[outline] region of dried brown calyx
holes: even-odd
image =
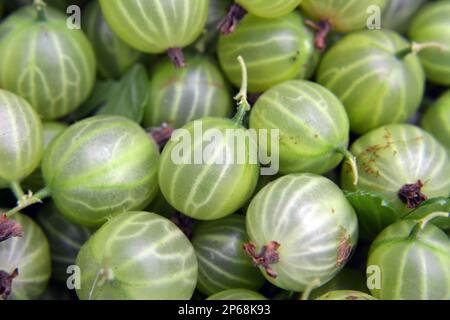
[[[428,199],[428,197],[424,194],[421,191],[424,185],[420,179],[416,183],[412,184],[406,184],[399,190],[398,195],[401,200],[406,204],[407,208],[415,208]]]
[[[19,273],[17,268],[10,274],[2,270],[0,270],[0,300],[6,300],[9,296],[11,293],[12,287],[12,283],[13,279],[17,277]]]
[[[182,68],[186,67],[186,63],[185,58],[183,52],[181,48],[170,48],[167,50],[167,54],[170,59],[177,69],[178,68]]]
[[[6,241],[7,240],[12,237],[20,237],[23,235],[23,231],[21,225],[17,222],[13,220],[8,219],[8,218],[5,213],[0,216],[0,242]]]
[[[323,20],[316,22],[309,20],[305,20],[305,24],[310,27],[314,30],[316,31],[315,40],[315,45],[317,49],[321,52],[322,52],[326,49],[327,45],[327,37],[329,33],[330,33],[332,29],[332,25],[330,21],[326,20]]]
[[[236,3],[234,3],[230,8],[230,9],[225,18],[219,23],[218,27],[220,31],[223,35],[227,35],[233,33],[240,21],[244,18],[247,13],[247,12],[243,7]]]
[[[166,123],[163,123],[161,127],[156,127],[148,129],[148,131],[152,137],[158,145],[161,151],[170,139],[174,131],[174,129]]]
[[[253,243],[248,243],[244,244],[244,249],[248,255],[252,258],[253,263],[256,267],[260,266],[264,268],[268,276],[275,278],[277,277],[277,273],[274,271],[270,265],[279,262],[279,254],[277,251],[280,245],[277,241],[271,241],[268,245],[264,245],[261,250],[259,254],[256,251],[256,247]]]

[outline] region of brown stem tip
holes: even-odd
[[[261,250],[259,254],[256,253],[256,247],[253,243],[248,243],[244,244],[244,249],[246,252],[252,259],[254,266],[258,267],[260,266],[264,268],[268,276],[275,278],[277,277],[277,273],[269,265],[279,262],[279,254],[277,251],[280,246],[279,242],[271,241],[268,245],[264,245]]]
[[[174,130],[171,126],[166,123],[163,123],[161,127],[157,127],[151,128],[148,130],[151,136],[158,145],[161,151],[170,139],[174,131]]]
[[[332,25],[331,24],[328,20],[324,20],[317,22],[316,22],[309,20],[305,20],[305,24],[310,27],[314,30],[316,31],[315,40],[315,45],[317,49],[321,52],[322,52],[326,49],[327,45],[327,37],[329,33],[330,33],[332,29]]]
[[[17,277],[19,273],[17,268],[10,274],[4,271],[0,270],[0,300],[6,300],[9,296],[11,293],[12,283],[13,279]]]
[[[247,13],[247,11],[237,3],[234,3],[230,8],[230,9],[225,18],[219,23],[218,27],[220,31],[223,35],[228,35],[232,33],[233,33],[240,21],[244,18]]]
[[[21,225],[15,221],[13,220],[8,219],[8,218],[5,213],[0,216],[0,242],[2,242],[7,240],[12,237],[20,237],[23,235],[23,231]]]
[[[421,192],[421,188],[422,189],[424,185],[420,179],[416,183],[412,184],[406,184],[399,190],[398,195],[401,200],[406,204],[407,208],[415,208],[419,206],[420,204],[428,199],[428,197]]]
[[[177,69],[178,68],[182,68],[186,67],[185,57],[181,48],[171,48],[167,50],[167,54],[170,59]]]

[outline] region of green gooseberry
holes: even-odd
[[[210,116],[215,117],[229,117],[232,113],[232,97],[228,85],[221,72],[211,59],[205,56],[197,55],[188,55],[189,64],[185,68],[181,69],[176,69],[169,60],[165,60],[155,66],[152,73],[150,83],[150,97],[149,102],[146,108],[143,122],[146,127],[158,127],[167,122],[172,128],[179,128],[190,122],[201,118]]]
[[[105,18],[111,28],[124,42],[141,51],[149,53],[161,53],[167,51],[170,57],[176,66],[181,67],[185,66],[184,58],[180,49],[191,44],[200,36],[204,29],[208,16],[209,0],[175,0],[171,1],[149,0],[137,0],[133,1],[121,0],[100,0],[102,11]]]
[[[353,192],[360,192],[378,196],[381,200],[377,203],[369,203],[369,198],[363,198],[360,206],[356,208],[362,237],[366,239],[372,239],[387,226],[397,221],[427,198],[446,197],[450,194],[450,162],[445,148],[428,133],[417,127],[407,124],[392,124],[374,130],[366,134],[355,141],[350,150],[356,157],[356,161],[358,166],[359,178],[357,185],[353,185],[354,175],[348,168],[348,164],[344,163],[341,174],[341,188]],[[368,206],[373,206],[373,210],[368,210]],[[391,209],[386,211],[386,206]]]
[[[432,105],[426,110],[422,117],[421,122],[421,127],[432,134],[434,137],[450,151],[450,90],[448,90]]]
[[[246,16],[232,35],[220,35],[218,47],[218,56],[220,64],[230,82],[237,86],[241,86],[240,71],[239,67],[235,63],[237,56],[242,56],[246,61],[249,73],[248,84],[248,90],[253,93],[262,92],[284,81],[309,77],[314,69],[317,52],[314,47],[313,41],[314,35],[304,24],[303,18],[299,12],[293,12],[285,16],[275,19],[265,19],[250,15]]]
[[[8,219],[18,222],[22,228],[22,236],[10,238],[0,243],[0,277],[4,277],[7,274],[11,276],[12,280],[11,292],[8,299],[17,300],[32,300],[37,299],[45,292],[51,273],[51,262],[49,245],[46,237],[39,226],[29,217],[20,213],[17,213]]]
[[[337,291],[331,291],[317,298],[316,300],[377,300],[376,298],[366,293],[358,291],[348,290],[339,290]]]
[[[87,226],[98,226],[114,215],[129,210],[141,210],[149,204],[158,191],[157,176],[159,157],[159,151],[156,144],[139,125],[126,118],[117,116],[95,116],[73,124],[51,143],[42,161],[42,170],[47,192],[53,199],[57,208],[66,218],[75,223]]]
[[[440,229],[432,224],[427,222],[438,213],[433,213],[420,221],[406,220],[395,223],[389,226],[380,233],[371,245],[367,264],[368,270],[378,270],[377,273],[368,272],[368,279],[378,275],[380,279],[378,285],[371,289],[372,295],[379,299],[388,300],[450,300],[450,242],[448,236]],[[440,214],[448,216],[448,212]]]
[[[77,295],[82,300],[183,300],[190,299],[195,289],[197,278],[198,267],[194,249],[186,237],[177,226],[167,219],[153,213],[143,212],[130,212],[116,216],[101,227],[80,250],[77,260],[77,264],[82,271],[80,289],[77,289]]]
[[[246,246],[246,251],[267,279],[277,287],[290,291],[302,292],[323,285],[334,277],[344,266],[348,260],[356,244],[358,236],[358,228],[356,214],[341,190],[332,182],[326,178],[311,174],[290,174],[282,177],[264,187],[253,199],[247,211],[247,231],[250,241]]]
[[[0,185],[4,187],[8,184],[15,182],[19,182],[25,178],[37,168],[43,154],[44,142],[42,123],[37,114],[29,104],[22,98],[8,91],[0,89],[0,152],[1,156],[0,169]]]
[[[88,240],[92,233],[92,231],[88,228],[76,225],[67,220],[59,213],[54,204],[50,202],[40,209],[36,217],[38,223],[44,232],[48,239],[50,247],[52,266],[52,278],[62,284],[66,284],[69,276],[68,271],[68,267],[76,264],[76,258],[80,249],[84,243]]]
[[[301,80],[291,80],[278,85],[270,89],[260,96],[251,112],[250,123],[250,128],[257,130],[266,129],[268,136],[267,141],[271,141],[270,136],[274,130],[279,130],[279,149],[280,173],[284,174],[305,172],[323,174],[333,169],[341,162],[345,155],[352,159],[347,150],[349,142],[349,121],[344,107],[334,94],[322,86],[312,82]],[[270,153],[276,150],[271,150],[272,146],[268,144]]]
[[[253,290],[257,290],[261,288],[265,280],[259,271],[255,268],[243,249],[244,244],[248,241],[245,225],[245,216],[234,215],[214,221],[204,221],[197,224],[193,232],[192,244],[193,244],[199,264],[199,271],[197,288],[205,295],[210,295],[218,293],[224,290],[236,288]]]
[[[426,1],[427,0],[389,0],[382,16],[382,23],[384,28],[391,29],[402,33],[406,32],[410,23],[412,18]]]
[[[301,10],[304,12],[310,17],[323,23],[328,24],[333,31],[342,32],[348,32],[361,30],[366,28],[368,19],[371,13],[368,13],[368,8],[375,6],[379,8],[382,12],[388,3],[388,0],[303,0],[300,4]]]
[[[82,27],[93,46],[97,59],[97,67],[100,75],[104,78],[119,78],[134,64],[142,57],[141,53],[124,42],[115,35],[103,17],[100,6],[99,1],[91,1],[83,11],[82,22]]]
[[[175,131],[173,136],[162,152],[159,171],[159,184],[161,191],[169,204],[182,213],[192,218],[200,220],[216,220],[230,215],[246,204],[254,192],[259,176],[260,170],[255,139],[249,131],[242,125],[245,114],[250,108],[246,95],[246,77],[247,73],[244,61],[240,56],[239,61],[243,71],[243,85],[236,99],[239,103],[239,108],[235,117],[231,119],[207,117],[194,121]]]
[[[215,294],[209,297],[207,300],[225,300],[229,301],[234,300],[266,300],[268,299],[259,293],[251,290],[245,289],[229,289]]]
[[[398,34],[388,30],[378,30],[376,31],[365,31],[349,34],[335,44],[324,56],[316,76],[318,82],[333,92],[343,103],[347,111],[350,121],[350,128],[354,133],[362,134],[386,124],[404,122],[410,118],[418,109],[422,100],[424,92],[425,76],[419,60],[410,43]]]
[[[58,122],[43,122],[44,146],[44,153],[50,143],[65,130],[67,129],[68,125]],[[35,171],[28,176],[25,180],[23,180],[21,184],[24,190],[40,190],[45,187],[45,183],[42,176],[42,172],[39,166]]]
[[[67,29],[66,20],[61,12],[57,16],[46,9],[36,9],[36,16],[30,16],[30,9],[25,8],[26,11],[21,11],[14,13],[0,25],[0,87],[13,92],[26,99],[44,119],[54,119],[64,116],[78,108],[89,95],[94,85],[95,79],[96,62],[94,53],[90,43],[82,31]]]
[[[450,0],[443,0],[441,1],[431,2],[424,6],[413,19],[410,26],[408,34],[411,40],[420,43],[434,43],[439,45],[441,50],[423,50],[419,55],[420,60],[425,70],[428,79],[434,83],[446,86],[450,86]]]

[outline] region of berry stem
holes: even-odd
[[[46,21],[46,17],[45,12],[46,3],[42,0],[34,0],[34,5],[36,9],[37,13],[37,19],[40,21]]]
[[[170,48],[167,50],[167,54],[172,62],[175,66],[177,68],[182,68],[186,67],[185,57],[181,48]]]
[[[450,49],[449,48],[442,44],[438,42],[430,42],[422,43],[412,42],[412,44],[406,48],[398,51],[395,55],[398,59],[403,59],[409,55],[410,54],[417,54],[426,49],[436,49],[440,51],[447,51]]]
[[[21,187],[19,182],[15,181],[10,183],[10,189],[12,193],[13,193],[17,200],[21,199],[23,198],[25,194],[22,188]]]
[[[450,218],[450,212],[433,212],[418,220],[416,220],[417,223],[410,233],[409,239],[417,239],[420,234],[421,231],[423,231],[430,221],[431,221],[436,218],[442,217],[443,218]]]
[[[303,300],[309,300],[310,295],[312,291],[320,285],[320,283],[321,283],[319,278],[316,278],[310,282],[303,292],[300,299]]]
[[[228,35],[234,32],[237,26],[247,13],[247,12],[243,7],[236,3],[234,3],[230,8],[225,18],[219,23],[218,27],[222,34],[224,35]]]
[[[248,87],[248,79],[247,68],[244,60],[242,56],[238,56],[238,60],[240,64],[241,68],[242,76],[242,81],[240,90],[238,94],[234,98],[237,102],[238,109],[236,114],[232,120],[238,125],[242,125],[245,115],[249,110],[250,112],[251,107],[248,101],[247,95]]]
[[[352,171],[354,179],[353,180],[353,184],[356,185],[358,184],[359,178],[359,174],[358,170],[356,157],[346,148],[341,146],[342,147],[337,148],[336,151],[337,152],[343,155],[347,161],[348,161]]]
[[[28,207],[37,203],[42,203],[42,200],[50,196],[50,191],[46,188],[43,189],[34,194],[30,190],[26,195],[22,190],[19,183],[11,183],[11,189],[15,195],[18,201],[16,207],[10,210],[5,214],[8,218]]]
[[[315,43],[316,49],[317,49],[321,52],[323,52],[327,47],[327,38],[332,29],[332,25],[330,21],[326,20],[322,20],[318,22],[315,22],[310,20],[306,20],[304,24],[308,26],[311,28],[316,31],[315,39]]]

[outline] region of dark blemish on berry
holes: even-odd
[[[412,184],[406,184],[399,190],[398,195],[402,202],[405,203],[407,208],[415,208],[419,206],[420,204],[428,199],[428,197],[424,194],[421,191],[424,185],[420,179],[416,183]]]
[[[353,250],[353,246],[350,239],[349,234],[344,230],[346,229],[342,229],[340,237],[340,240],[338,249],[336,262],[336,266],[339,267],[343,266],[345,263],[349,258]]]

